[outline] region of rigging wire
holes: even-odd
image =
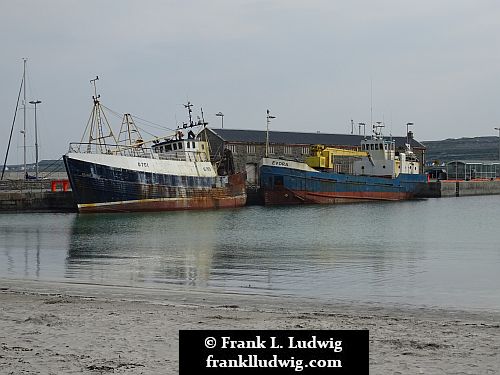
[[[136,126],[140,131],[145,133],[155,138],[160,138],[157,135],[147,131],[147,130],[144,129],[136,125]]]
[[[148,124],[148,125],[152,127],[156,127],[160,129],[165,130],[176,131],[176,129],[174,129],[158,124],[152,122],[144,119],[136,115],[132,115],[135,119],[139,119],[140,121],[138,122],[144,122]]]
[[[62,159],[62,155],[59,159],[55,160],[50,164],[42,170],[39,172],[42,173],[46,171],[51,167],[53,166],[57,167],[56,163],[57,163]],[[44,177],[46,178],[50,176],[51,175],[56,172],[56,168],[55,167],[52,171],[48,171],[50,172]]]
[[[142,118],[136,115],[130,114],[135,123],[135,125],[140,131],[145,133],[154,138],[162,138],[155,134],[136,124],[138,123],[145,125],[145,126],[165,131],[165,130],[175,132],[178,130],[174,129],[158,124]],[[117,118],[121,120],[124,116],[120,113],[102,104],[101,103],[101,107]]]
[[[133,114],[131,114],[132,118],[137,122],[142,123],[145,125],[162,130],[166,130],[175,131],[177,130],[150,121]],[[121,113],[117,112],[102,104],[101,105],[102,107],[113,114],[117,117],[121,119],[123,116]]]
[[[5,159],[0,180],[3,180],[5,170],[9,151],[11,143],[12,136],[16,118],[18,109],[21,92],[22,88],[23,88],[23,84],[25,84],[24,79],[24,75],[19,89],[19,91],[18,96],[16,104],[16,108],[14,114],[14,116],[10,133]]]

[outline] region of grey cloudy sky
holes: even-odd
[[[492,127],[500,125],[500,3],[496,0],[380,0],[308,0],[220,0],[146,1],[2,0],[0,4],[0,32],[2,56],[0,63],[0,153],[3,160],[22,72],[22,57],[28,57],[28,100],[42,100],[39,110],[41,159],[58,158],[65,152],[70,141],[79,141],[91,110],[91,88],[89,80],[99,74],[98,88],[104,105],[120,112],[128,112],[172,128],[186,117],[182,104],[188,100],[202,107],[210,124],[218,127],[221,120],[213,115],[220,110],[225,114],[225,128],[264,129],[266,108],[278,117],[271,123],[274,130],[349,133],[351,120],[370,123],[370,87],[373,87],[373,121],[386,121],[386,134],[404,135],[406,122],[413,121],[416,139],[427,140],[496,134]],[[9,163],[22,162],[20,120],[13,141]],[[27,124],[33,126],[31,109]]]

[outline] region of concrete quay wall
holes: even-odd
[[[500,194],[500,180],[478,180],[474,181],[441,181],[437,183],[440,187],[440,197],[472,196],[477,195],[493,195]]]
[[[71,191],[58,191],[54,192],[50,191],[4,191],[0,193],[0,212],[32,211],[45,212],[71,212],[76,211],[76,207],[74,201]]]
[[[453,197],[457,196],[456,189],[459,182],[451,181],[441,181],[438,183],[440,187],[440,197]]]

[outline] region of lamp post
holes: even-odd
[[[38,173],[39,173],[38,158],[39,153],[38,152],[38,148],[37,129],[37,104],[41,103],[40,99],[35,101],[30,101],[29,103],[34,105],[35,107],[34,115],[35,135],[35,156],[36,176],[37,181],[39,176]]]
[[[224,115],[220,110],[219,112],[215,114],[216,116],[221,117],[221,127],[223,130],[223,125],[224,123],[223,118],[224,120]]]
[[[267,109],[266,126],[266,141],[265,156],[268,157],[269,151],[269,126],[270,120],[276,118],[275,116],[270,115],[270,111],[268,110]]]
[[[494,129],[498,131],[499,133],[499,137],[498,135],[499,139],[499,161],[500,159],[500,127],[495,127]]]
[[[407,144],[410,144],[409,133],[409,126],[413,126],[414,124],[413,122],[409,122],[406,124],[407,132]]]

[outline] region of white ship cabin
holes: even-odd
[[[370,139],[361,140],[361,150],[367,152],[368,156],[358,161],[354,161],[354,173],[359,175],[378,176],[383,176],[395,178],[401,173],[412,174],[420,174],[418,160],[410,149],[408,144],[406,153],[396,153],[394,141],[385,139],[381,137],[374,137]]]
[[[378,160],[394,160],[395,156],[395,142],[392,140],[388,140],[380,138],[374,138],[370,139],[365,139],[361,141],[361,150],[367,152],[371,155],[373,159]]]
[[[190,138],[186,139],[172,139],[154,143],[152,147],[153,154],[156,158],[164,160],[174,160],[197,161],[210,161],[209,153],[208,142],[195,139],[196,138]]]

